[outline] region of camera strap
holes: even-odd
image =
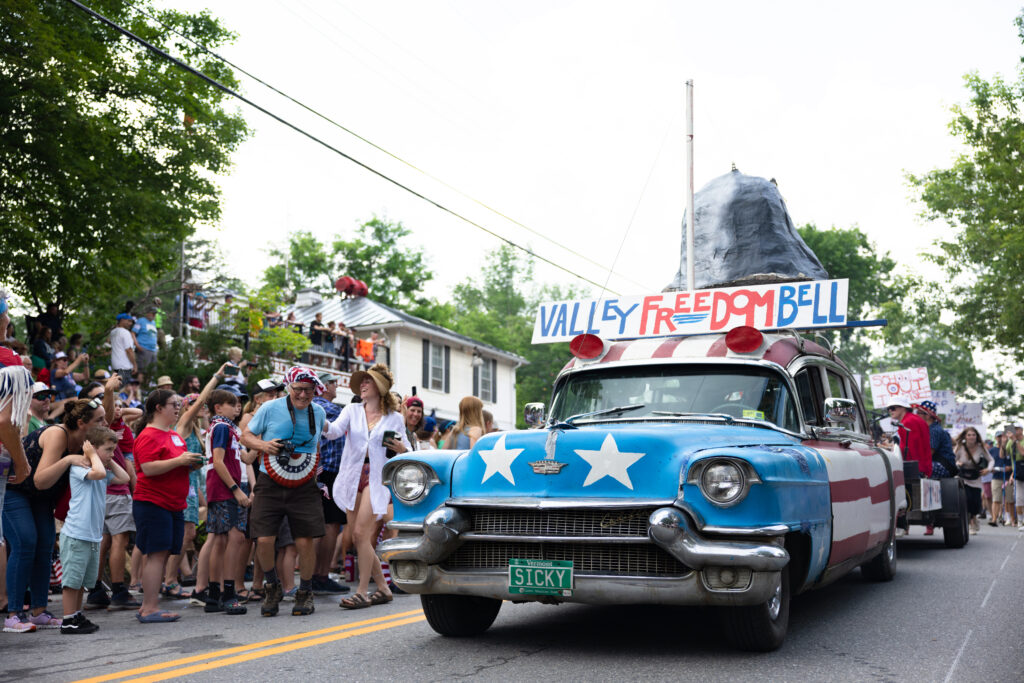
[[[314,413],[312,405],[307,406],[307,414],[309,430],[311,437],[304,442],[299,446],[304,446],[317,437],[316,430]],[[293,435],[297,423],[296,412],[289,395],[286,399],[286,403],[293,428]]]

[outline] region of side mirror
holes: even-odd
[[[839,398],[831,397],[826,399],[824,405],[825,420],[827,425],[832,426],[847,426],[855,424],[856,420],[856,402],[851,399]]]
[[[524,420],[529,428],[539,428],[544,425],[545,417],[545,404],[540,402],[535,403],[527,403],[524,407]]]

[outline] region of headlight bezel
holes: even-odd
[[[686,476],[686,483],[695,485],[707,501],[718,508],[727,508],[732,507],[745,500],[753,484],[762,483],[760,478],[750,463],[740,457],[716,456],[699,461],[692,466]],[[714,468],[721,466],[729,466],[736,469],[740,482],[736,494],[725,500],[721,500],[711,495],[705,480],[705,475]]]
[[[439,478],[431,466],[424,462],[413,460],[401,460],[399,461],[390,461],[385,464],[383,472],[383,484],[388,486],[394,496],[402,503],[408,505],[414,505],[427,498],[432,488],[441,483]],[[401,494],[395,484],[398,473],[408,469],[417,471],[422,479],[422,490],[414,496],[408,497]]]

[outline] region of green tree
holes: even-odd
[[[956,334],[979,341],[983,347],[1007,350],[1019,360],[1024,360],[1024,191],[1024,163],[1021,156],[1024,151],[1024,68],[1018,66],[1014,79],[1009,82],[998,76],[986,81],[974,72],[964,78],[971,96],[968,104],[954,107],[950,130],[967,148],[950,167],[908,177],[924,206],[923,216],[932,220],[942,220],[953,227],[953,238],[940,240],[932,257],[950,275],[954,285],[946,287],[944,299],[957,314]],[[1019,34],[1024,42],[1024,11],[1015,19]]]
[[[364,282],[368,285],[370,299],[415,313],[417,308],[428,304],[422,292],[425,284],[433,278],[433,273],[428,267],[424,252],[420,249],[400,246],[400,241],[412,232],[400,222],[392,222],[376,216],[359,226],[357,239],[350,240],[336,238],[332,244],[336,276],[347,275]]]
[[[38,307],[53,299],[69,312],[96,301],[115,301],[123,295],[126,272],[143,288],[179,261],[180,242],[192,233],[197,223],[214,223],[220,215],[219,192],[214,177],[230,168],[230,154],[249,133],[239,112],[227,109],[227,95],[148,52],[66,2],[58,0],[6,0],[0,30],[0,226],[6,246],[0,279],[16,293]],[[227,65],[159,28],[152,27],[123,0],[97,0],[90,4],[99,12],[157,46],[170,51],[231,88],[239,85]],[[156,11],[145,1],[146,9],[180,32],[208,46],[221,46],[235,37],[207,12],[192,15],[172,10]]]
[[[281,290],[289,290],[293,293],[304,287],[313,287],[319,290],[328,290],[333,287],[331,258],[326,247],[309,230],[290,233],[286,247],[269,249],[269,256],[277,261],[266,268],[263,277],[266,284]]]

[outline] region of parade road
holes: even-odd
[[[340,610],[334,597],[318,597],[314,616],[292,618],[286,601],[278,618],[260,618],[255,604],[247,616],[208,615],[184,602],[164,602],[184,615],[178,623],[139,625],[131,612],[88,613],[102,629],[94,635],[62,636],[58,630],[0,637],[0,680],[65,681],[312,681],[332,679],[438,681],[456,679],[520,681],[552,680],[849,681],[1024,681],[1024,654],[1020,605],[1024,604],[1024,535],[1006,528],[994,529],[985,525],[963,550],[945,549],[939,532],[929,539],[918,526],[898,545],[899,569],[892,583],[868,583],[856,572],[829,586],[794,598],[788,639],[780,650],[765,655],[731,651],[720,636],[713,612],[701,609],[572,605],[504,605],[493,628],[474,640],[438,637],[425,622],[417,596],[400,595],[389,605],[354,611]]]

